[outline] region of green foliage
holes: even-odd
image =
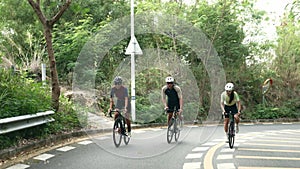
[[[19,75],[14,74],[5,71],[1,69],[0,72],[0,92],[1,90],[0,97],[1,101],[0,110],[0,118],[3,118],[23,115],[30,114],[34,114],[40,112],[46,111],[47,110],[51,110],[51,98],[49,92],[47,88],[43,87],[41,83],[36,83],[32,80],[24,77],[27,74]]]
[[[82,114],[78,113],[82,111],[82,108],[78,107],[77,107],[70,101],[65,97],[62,95],[60,98],[60,107],[59,111],[54,114],[53,117],[55,120],[55,121],[48,124],[48,128],[47,130],[52,134],[66,132],[68,132],[72,130],[81,128],[87,125],[87,116],[79,116]]]

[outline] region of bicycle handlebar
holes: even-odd
[[[119,112],[117,113],[121,114],[121,110],[117,109],[113,109],[115,110],[110,110],[109,112],[109,116],[112,117],[112,113],[115,112]]]
[[[223,119],[225,115],[233,114],[233,112],[231,110],[230,112],[226,112],[222,113],[222,119]],[[241,111],[240,110],[240,112],[241,112]]]
[[[168,109],[164,109],[164,112],[165,114],[170,113],[178,113],[180,111],[177,109],[172,109],[174,110]]]

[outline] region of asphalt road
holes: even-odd
[[[25,160],[17,164],[13,165],[10,169],[23,169],[27,168],[38,169],[112,169],[116,168],[123,169],[194,169],[199,168],[210,169],[214,168],[219,169],[252,169],[256,168],[279,169],[295,169],[300,167],[300,123],[284,123],[278,124],[266,123],[264,124],[240,124],[240,132],[236,136],[236,141],[233,149],[231,150],[225,140],[222,126],[217,125],[197,126],[192,126],[186,125],[182,131],[178,142],[167,143],[166,138],[166,128],[152,128],[136,129],[132,131],[132,137],[128,146],[122,143],[120,147],[116,148],[113,143],[111,134],[102,134],[82,140],[78,142],[53,149]]]

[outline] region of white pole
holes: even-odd
[[[131,53],[131,107],[132,121],[134,121],[136,120],[135,103],[135,44],[136,44],[134,36],[134,0],[131,0],[131,36],[132,42],[134,46],[134,52]]]
[[[41,65],[42,75],[42,79],[43,85],[45,85],[46,77],[46,64],[42,63]]]

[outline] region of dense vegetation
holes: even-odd
[[[175,77],[185,94],[185,120],[220,120],[219,95],[226,81],[233,81],[236,85],[236,91],[240,94],[244,108],[242,117],[247,120],[289,118],[298,119],[300,115],[300,53],[299,12],[300,6],[298,1],[288,5],[281,21],[281,25],[277,27],[277,39],[261,39],[257,41],[252,39],[265,36],[260,27],[253,27],[269,19],[264,11],[258,11],[253,8],[254,1],[248,0],[240,2],[236,0],[220,1],[214,4],[210,4],[205,1],[197,1],[193,6],[178,2],[164,2],[149,0],[137,1],[135,10],[136,16],[136,37],[143,51],[143,55],[136,58],[137,64],[136,73],[137,123],[165,122],[165,118],[162,114],[162,106],[160,102],[160,89],[164,83],[164,77],[170,74]],[[108,107],[107,97],[112,80],[115,75],[121,75],[130,90],[130,58],[124,54],[130,38],[129,22],[130,10],[130,3],[126,0],[78,0],[72,2],[70,6],[54,27],[52,31],[57,70],[61,86],[68,89],[92,92],[91,97],[97,96],[98,102],[96,107],[79,96],[69,100],[62,94],[60,98],[60,108],[56,113],[54,117],[56,121],[41,128],[28,130],[31,134],[18,132],[7,135],[0,136],[0,148],[7,147],[10,142],[5,140],[15,140],[14,145],[20,138],[44,137],[48,135],[83,127],[87,125],[83,112],[90,112],[94,113],[105,112]],[[35,76],[40,77],[40,63],[48,63],[45,41],[43,35],[43,29],[41,24],[27,1],[10,0],[0,3],[0,12],[1,16],[0,25],[0,54],[1,72],[0,97],[1,103],[0,118],[34,113],[51,109],[51,87],[48,79],[47,87],[38,82]],[[209,51],[207,55],[214,54],[222,65],[213,65],[224,70],[224,76],[220,78],[212,78],[219,73],[218,69],[211,70],[207,68],[209,57],[202,56],[199,45],[206,45],[211,43],[215,51]],[[53,16],[64,1],[46,1],[41,1],[45,16]],[[262,84],[268,78],[273,78],[273,84],[269,92],[264,95],[265,100],[263,103]],[[155,12],[161,16],[156,20],[160,31],[146,24],[152,15],[147,13]],[[209,43],[203,44],[189,44],[193,40],[198,42],[196,37],[188,39],[189,35],[202,35],[206,36]],[[174,20],[181,24],[168,25],[170,16],[177,16]],[[12,75],[11,70],[12,65],[19,73]],[[252,25],[251,29],[244,29],[246,25]],[[221,84],[216,89],[214,84]],[[188,31],[192,25],[193,31]],[[31,132],[36,129],[40,132]]]

